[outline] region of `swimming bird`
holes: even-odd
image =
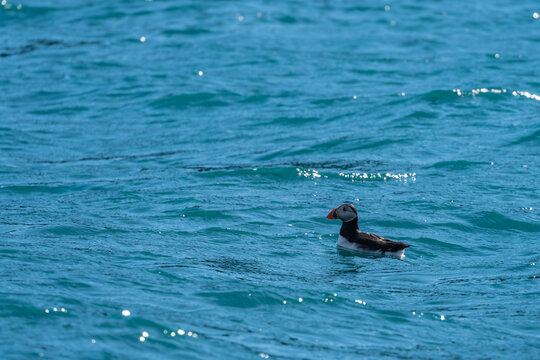
[[[405,243],[390,240],[377,235],[360,231],[358,225],[358,214],[356,208],[351,204],[343,204],[329,212],[326,218],[332,220],[339,219],[343,222],[341,227],[337,244],[338,248],[343,248],[349,250],[388,255],[402,259],[406,248],[411,246]]]

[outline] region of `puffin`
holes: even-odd
[[[339,219],[343,222],[340,231],[338,240],[336,244],[338,248],[342,248],[348,250],[386,255],[403,259],[405,250],[409,245],[403,242],[393,241],[374,234],[361,232],[358,226],[358,214],[354,205],[346,203],[330,211],[326,218],[331,220],[335,220]]]

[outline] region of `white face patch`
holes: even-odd
[[[336,211],[338,215],[338,216],[342,221],[347,222],[354,220],[357,216],[356,212],[352,209],[352,207],[346,204],[342,204],[344,205],[339,206]]]

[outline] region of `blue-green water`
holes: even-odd
[[[1,359],[237,358],[242,359],[512,358],[540,358],[539,251],[540,102],[540,4],[536,1],[260,1],[108,1],[10,0],[0,5],[0,336]],[[339,253],[335,246],[340,224],[324,219],[329,210],[347,201],[356,204],[362,229],[411,244],[403,261]]]

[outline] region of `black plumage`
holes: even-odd
[[[343,222],[342,226],[340,230],[340,235],[344,237],[350,242],[359,244],[362,247],[374,251],[391,252],[395,252],[406,249],[409,245],[403,242],[392,241],[375,234],[360,232],[358,225],[358,217],[353,220],[348,222]]]
[[[359,248],[372,251],[380,251],[383,253],[395,253],[410,247],[408,244],[387,239],[378,235],[362,232],[359,230],[358,223],[358,214],[356,208],[351,204],[344,204],[330,211],[327,217],[329,219],[339,219],[343,221],[340,231],[340,236],[344,238],[351,243],[353,243]]]

